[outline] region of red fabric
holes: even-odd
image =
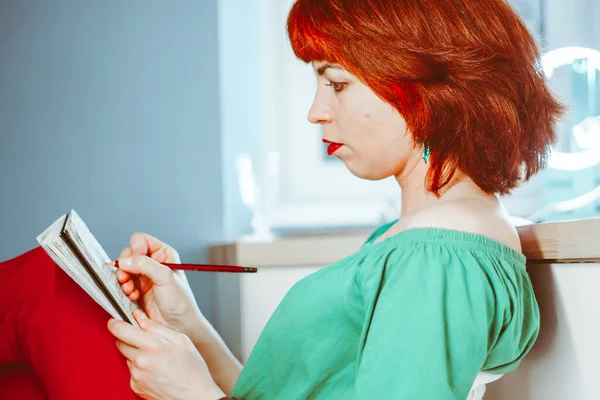
[[[46,400],[47,397],[36,375],[25,364],[14,364],[0,370],[0,399],[11,400]]]
[[[25,363],[34,373],[19,372],[15,381],[23,388],[23,393],[17,393],[14,384],[10,385],[12,392],[3,392],[6,380],[10,377],[0,371],[0,399],[39,399],[30,394],[36,391],[31,388],[38,384],[49,399],[72,400],[94,400],[98,399],[127,400],[139,399],[129,387],[130,375],[124,359],[115,346],[115,339],[106,328],[109,315],[57,266],[42,249],[38,247],[16,258],[0,263],[0,366],[13,363]]]

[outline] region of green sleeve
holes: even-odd
[[[388,254],[375,265],[364,269],[360,284],[367,316],[362,335],[362,345],[355,383],[356,399],[391,398],[401,400],[421,399],[426,400],[465,399],[485,360],[487,351],[489,302],[493,300],[493,294],[477,268],[467,268],[459,259],[457,263],[447,254],[436,252],[416,251],[408,255]]]

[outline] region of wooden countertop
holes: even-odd
[[[369,231],[344,234],[318,235],[283,238],[268,242],[236,242],[212,245],[209,249],[210,262],[216,264],[232,264],[261,267],[276,266],[311,266],[328,265],[357,251],[371,232]],[[600,218],[585,219],[527,225],[518,228],[524,253],[530,263],[558,263],[581,262],[600,263]]]

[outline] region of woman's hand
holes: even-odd
[[[182,332],[189,336],[195,330],[202,329],[206,322],[194,299],[183,271],[173,271],[162,263],[181,263],[178,253],[170,246],[152,236],[142,233],[134,233],[130,239],[130,247],[123,250],[119,258],[119,268],[117,272],[117,277],[125,294],[133,301],[137,301],[151,319],[174,330]]]
[[[191,340],[208,366],[212,377],[221,389],[228,393],[232,390],[241,372],[242,366],[207,319],[203,316],[196,303],[182,270],[175,272],[161,263],[180,263],[179,255],[172,247],[149,235],[137,232],[130,238],[130,247],[123,250],[119,259],[119,267],[117,277],[125,294],[132,300],[138,302],[152,321],[184,334]]]
[[[156,323],[147,318],[142,312],[136,311],[134,315],[141,329],[122,321],[111,319],[108,324],[109,331],[118,339],[116,343],[119,350],[127,360],[131,375],[131,387],[135,393],[146,399],[176,400],[199,399],[215,400],[225,396],[212,379],[206,364],[188,337]]]

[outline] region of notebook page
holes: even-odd
[[[137,304],[133,302],[124,294],[116,277],[116,268],[105,265],[110,259],[100,244],[90,231],[85,223],[73,209],[69,215],[65,229],[69,233],[71,238],[84,257],[100,278],[121,309],[133,324],[137,326],[132,314],[133,311],[139,308]],[[117,319],[123,319],[119,315]]]
[[[65,218],[68,216],[64,215],[60,217],[36,238],[38,242],[55,263],[89,295],[113,317],[118,318],[119,314],[105,296],[82,266],[77,258],[59,235],[64,224]]]

